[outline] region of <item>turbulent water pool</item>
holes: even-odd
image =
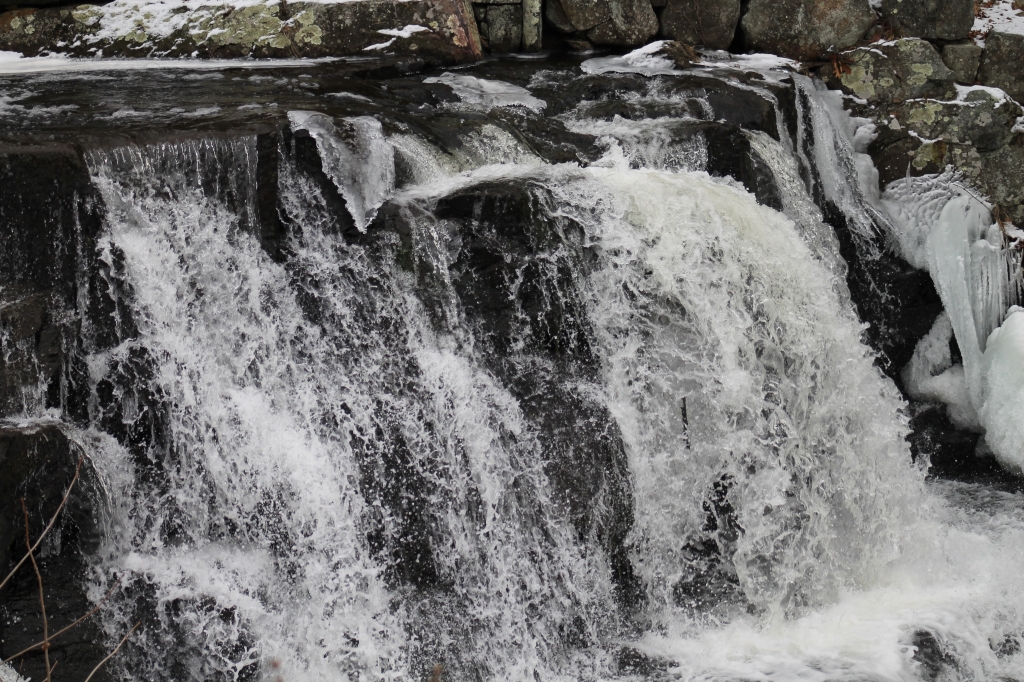
[[[923,220],[913,191],[879,196],[856,129],[831,93],[769,61],[713,59],[683,72],[650,53],[623,58],[494,60],[461,70],[422,70],[414,64],[360,61],[208,68],[30,69],[0,78],[0,286],[0,312],[41,295],[60,335],[58,369],[7,389],[0,413],[9,429],[57,428],[85,453],[94,481],[96,535],[74,580],[94,604],[115,588],[96,618],[107,649],[140,622],[107,673],[122,680],[718,680],[722,681],[1024,680],[1024,501],[1017,485],[928,478],[928,452],[910,453],[910,409],[894,380],[935,316],[909,341],[885,320],[904,315],[883,277],[910,219]],[[932,267],[958,339],[975,320],[949,303],[959,290]],[[29,348],[0,325],[0,353],[10,368]],[[951,178],[920,181],[960,198]],[[5,638],[19,628],[8,610]]]

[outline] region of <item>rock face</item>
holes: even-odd
[[[715,49],[728,49],[732,43],[740,19],[741,9],[740,0],[669,0],[661,18],[661,34],[665,37],[693,45],[700,45]]]
[[[953,72],[956,82],[967,85],[971,85],[975,83],[982,55],[985,50],[972,42],[946,44],[943,48],[942,53],[943,60],[949,69]]]
[[[985,51],[978,73],[978,80],[985,85],[1000,88],[1019,101],[1024,101],[1024,73],[1021,68],[1024,63],[1024,35],[993,31],[988,34]]]
[[[72,479],[81,451],[55,423],[14,426],[0,421],[0,463],[4,475],[0,479],[0,577],[4,576],[25,553],[24,519],[19,500],[25,499],[33,542],[57,510]],[[86,459],[78,481],[72,489],[68,502],[51,532],[60,541],[42,544],[37,554],[49,611],[51,634],[92,608],[79,578],[85,569],[83,555],[94,551],[98,542],[96,504],[100,499],[94,475]],[[0,656],[10,656],[42,640],[43,622],[39,608],[37,579],[31,566],[21,568],[0,594],[3,610],[0,619]],[[87,621],[55,642],[49,652],[51,663],[57,662],[69,679],[84,679],[105,654],[97,622]],[[13,662],[24,678],[46,679],[42,655],[38,650]],[[110,680],[104,672],[92,679]]]
[[[830,84],[837,85],[846,92],[871,103],[883,101],[896,103],[911,99],[925,98],[950,99],[955,97],[954,74],[945,64],[931,43],[918,39],[902,39],[893,43],[854,50],[845,54],[846,70],[837,80],[833,68],[827,65],[819,75]]]
[[[592,44],[626,47],[639,46],[646,42],[658,32],[658,19],[649,0],[548,0],[546,16],[559,31],[583,34]]]
[[[145,11],[145,5],[115,2],[108,5],[16,10],[0,15],[0,49],[34,55],[44,51],[57,51],[79,56],[236,58],[241,57],[273,58],[400,54],[413,54],[430,61],[447,63],[477,59],[482,54],[478,32],[469,3],[465,0],[414,0],[410,2],[370,1],[329,4],[310,2],[277,3],[263,2],[239,8],[216,6],[191,8],[182,12],[159,15]]]
[[[968,37],[974,23],[974,0],[882,0],[882,15],[896,31],[906,36],[920,37],[932,40],[960,40]]]
[[[747,47],[755,51],[768,52],[796,59],[817,59],[830,49],[840,50],[850,47],[860,40],[875,20],[875,16],[866,0],[750,0],[749,9],[740,22]]]
[[[607,3],[610,18],[587,31],[587,38],[596,45],[608,45],[626,47],[642,45],[657,33],[659,29],[658,19],[649,0],[613,0]]]

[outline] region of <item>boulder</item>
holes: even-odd
[[[562,11],[576,31],[587,31],[602,23],[609,21],[611,17],[610,7],[611,3],[604,0],[549,0],[549,2],[560,5]]]
[[[819,75],[832,87],[838,87],[844,91],[870,103],[884,102],[897,103],[910,99],[929,98],[948,100],[955,97],[954,74],[945,64],[931,43],[918,39],[903,39],[887,44],[880,44],[867,48],[859,48],[843,54],[844,68],[838,71],[831,65],[825,65]]]
[[[919,37],[931,40],[959,40],[967,38],[973,26],[975,18],[975,0],[882,0],[882,16],[900,34],[910,37]]]
[[[967,85],[971,85],[975,83],[981,59],[984,49],[972,42],[965,42],[961,43],[951,43],[944,46],[942,52],[942,59],[949,69],[953,72],[956,82]]]
[[[659,29],[658,19],[649,0],[609,0],[605,5],[609,13],[609,18],[587,31],[587,38],[596,45],[609,45],[625,47],[641,46],[657,33]]]
[[[1024,71],[1020,68],[1024,61],[1024,35],[993,31],[988,34],[985,51],[978,72],[978,80],[984,85],[1000,88],[1019,101],[1024,101]]]
[[[877,19],[867,0],[750,0],[748,11],[741,21],[741,27],[747,48],[757,51],[776,54],[796,59],[810,60],[817,59],[830,50],[841,50],[855,45]]]
[[[437,64],[476,60],[483,54],[469,0],[412,0],[403,3],[385,0],[339,3],[261,1],[239,8],[220,6],[189,6],[175,13],[156,13],[146,10],[147,5],[118,0],[107,5],[15,10],[0,15],[0,51],[14,51],[33,56],[42,52],[61,52],[76,56],[136,57],[263,58],[321,57],[355,55],[413,54]]]
[[[714,49],[727,50],[732,43],[740,19],[741,9],[740,0],[670,0],[661,16],[661,34],[665,37],[692,45],[701,45]]]

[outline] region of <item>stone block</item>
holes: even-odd
[[[949,69],[953,72],[956,82],[972,86],[975,82],[984,49],[970,41],[963,43],[952,43],[944,46],[942,52],[942,59]]]
[[[978,79],[984,85],[1000,88],[1019,101],[1024,101],[1024,40],[1024,35],[993,31],[988,34],[985,51],[979,68]]]
[[[521,5],[488,5],[486,9],[486,36],[491,52],[495,53],[518,52],[522,46],[523,28],[523,10]]]
[[[740,19],[741,9],[740,0],[669,0],[665,9],[661,16],[661,36],[689,44],[724,50],[728,49],[732,43]]]
[[[919,37],[931,40],[959,40],[967,38],[974,24],[974,0],[882,0],[882,15],[897,32],[907,37]]]
[[[843,50],[856,44],[875,21],[876,17],[867,0],[750,0],[749,7],[741,22],[741,28],[747,48],[760,52],[766,52],[796,59],[809,60],[818,59],[830,49]]]
[[[832,87],[838,87],[846,92],[869,102],[899,103],[910,99],[927,98],[946,100],[955,98],[954,74],[945,64],[931,43],[918,39],[901,39],[893,43],[852,50],[843,55],[847,62],[847,71],[836,78],[832,65],[825,65],[819,75]]]
[[[658,19],[649,0],[609,0],[605,3],[609,13],[609,19],[591,28],[587,33],[587,38],[596,45],[609,45],[621,47],[634,47],[643,45],[660,30]]]

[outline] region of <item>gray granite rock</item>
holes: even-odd
[[[1019,101],[1024,101],[1024,35],[992,31],[987,35],[985,51],[979,68],[978,79],[984,85],[1000,88]]]
[[[604,0],[560,0],[560,4],[564,13],[576,31],[587,31],[602,23],[609,21],[611,17],[610,1]],[[555,2],[559,0],[551,0]]]
[[[669,0],[665,9],[661,16],[661,35],[668,38],[692,45],[700,45],[715,49],[728,49],[732,43],[740,19],[741,9],[740,0]]]
[[[917,98],[952,99],[955,95],[954,74],[945,64],[932,44],[923,40],[910,38],[849,51],[843,55],[846,71],[837,78],[833,65],[826,65],[819,75],[829,84],[870,103],[882,102],[897,103]]]
[[[942,50],[942,59],[949,69],[953,72],[956,82],[968,85],[974,85],[984,49],[972,42],[964,42],[962,43],[951,43],[944,46]]]
[[[960,40],[968,37],[974,22],[974,0],[882,0],[882,15],[898,33],[908,37],[918,37],[934,40]]]
[[[633,47],[643,45],[659,31],[658,19],[649,0],[607,0],[604,4],[609,13],[609,19],[596,25],[587,32],[587,38],[596,45],[609,45],[623,47]]]
[[[748,11],[740,23],[747,47],[756,51],[772,53],[796,59],[818,59],[830,49],[841,50],[855,45],[877,19],[867,0],[750,0]]]

